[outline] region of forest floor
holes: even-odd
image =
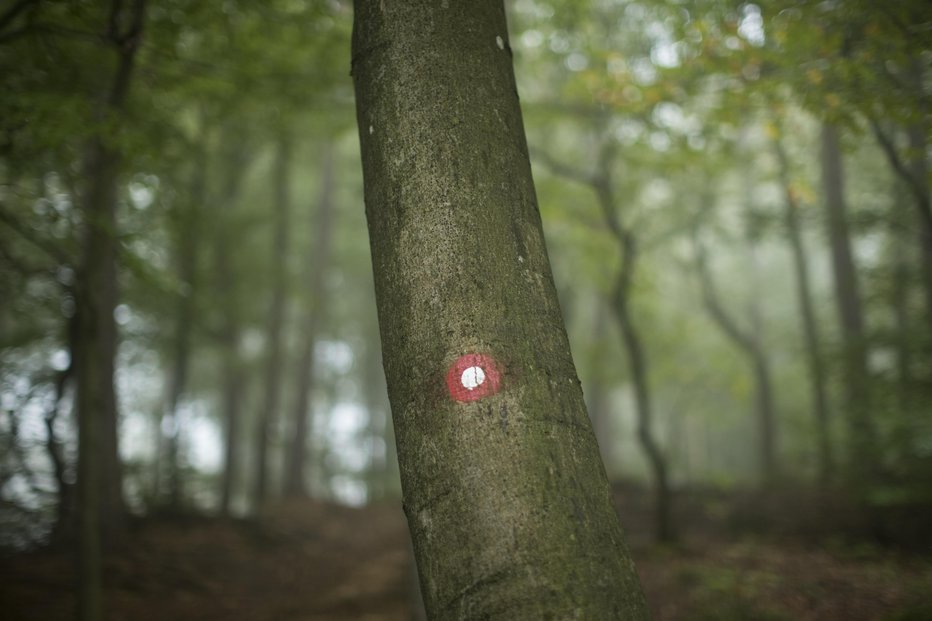
[[[105,559],[106,599],[110,621],[215,620],[269,621],[308,620],[409,620],[415,617],[413,572],[404,517],[397,503],[356,509],[308,500],[278,507],[261,522],[196,517],[143,520],[134,525],[126,544]],[[682,542],[671,547],[651,544],[644,496],[619,490],[618,502],[654,619],[694,621],[782,620],[909,621],[932,619],[932,561],[917,554],[850,542],[814,544],[799,538],[730,533],[716,526],[714,503],[705,503],[701,511],[684,503],[683,512],[700,518],[684,521]],[[0,617],[9,621],[50,621],[72,618],[74,573],[70,554],[46,550],[0,559]]]

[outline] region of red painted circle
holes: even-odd
[[[501,386],[501,373],[495,361],[489,356],[482,354],[466,354],[457,359],[447,373],[446,380],[449,393],[452,398],[459,402],[468,402],[475,401],[498,392]],[[484,374],[484,380],[474,387],[470,388],[464,385],[462,381],[463,373],[472,367],[479,367]]]

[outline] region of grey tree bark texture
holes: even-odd
[[[353,40],[353,61],[368,221],[385,370],[398,448],[404,502],[429,619],[647,619],[646,606],[615,510],[571,356],[546,252],[515,83],[503,4],[500,0],[465,2],[356,0]],[[464,356],[483,368],[486,383],[473,398],[457,370]]]

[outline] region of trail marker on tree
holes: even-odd
[[[426,611],[430,619],[606,619],[647,619],[646,606],[614,507],[570,352],[544,242],[516,89],[502,0],[452,2],[356,0],[352,63],[365,187],[365,198],[385,370],[398,450],[403,495]]]
[[[447,386],[451,397],[457,402],[472,402],[496,393],[501,389],[501,374],[496,363],[490,356],[482,354],[467,354],[458,358],[450,368],[446,378]]]

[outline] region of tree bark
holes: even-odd
[[[788,159],[779,138],[773,141],[778,161],[780,181],[784,192],[784,219],[793,257],[798,299],[806,349],[817,441],[816,451],[818,463],[818,474],[820,485],[824,488],[830,483],[833,475],[834,458],[829,425],[829,409],[824,366],[822,358],[819,331],[812,297],[808,257],[803,241],[799,219],[799,205],[791,185]]]
[[[288,231],[290,224],[290,173],[292,150],[290,139],[283,134],[279,137],[277,159],[274,172],[274,220],[272,244],[273,262],[271,268],[272,294],[266,331],[267,348],[266,372],[263,403],[258,419],[254,506],[261,511],[267,499],[270,434],[279,416],[282,360],[282,329],[285,318],[285,303],[287,283]]]
[[[497,0],[483,0],[469,4],[359,0],[355,4],[353,66],[369,228],[385,368],[399,455],[404,502],[429,619],[647,619],[646,605],[617,519],[571,356],[545,248],[516,91],[503,4]]]
[[[855,485],[861,485],[876,472],[877,458],[875,432],[871,414],[871,400],[870,379],[867,366],[867,349],[858,280],[851,249],[844,195],[843,166],[837,128],[827,123],[822,126],[821,143],[822,180],[825,193],[826,220],[831,250],[837,308],[842,334],[844,352],[846,419],[849,435],[848,473]]]
[[[75,367],[79,446],[78,467],[79,536],[78,555],[78,618],[84,621],[96,621],[103,616],[101,581],[101,544],[114,538],[122,526],[123,513],[122,478],[117,436],[118,415],[114,381],[114,369],[118,338],[114,315],[118,299],[117,280],[118,229],[116,219],[119,175],[122,154],[113,143],[98,135],[89,144],[85,165],[87,188],[82,198],[84,223],[83,260],[75,286],[76,338],[73,354]],[[121,2],[113,1],[106,39],[116,51],[116,69],[101,111],[118,122],[123,115],[144,23],[145,0],[136,0],[125,10]]]
[[[297,372],[296,390],[291,441],[286,456],[284,494],[293,497],[306,495],[308,491],[306,480],[307,442],[311,419],[311,398],[314,386],[314,351],[320,325],[326,312],[326,275],[329,262],[334,213],[334,162],[333,145],[328,143],[323,148],[320,187],[316,218],[316,232],[309,259],[309,285],[304,322],[304,342]]]

